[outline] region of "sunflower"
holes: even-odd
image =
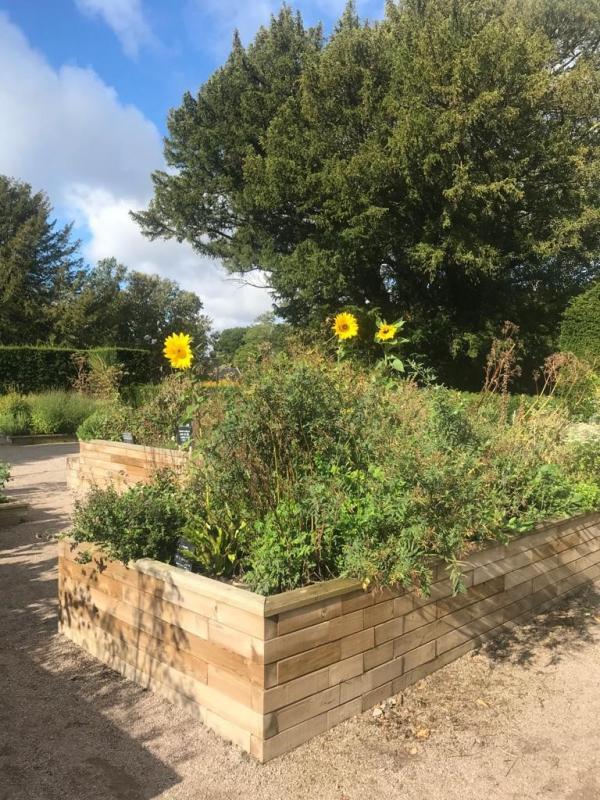
[[[170,335],[165,339],[163,354],[169,361],[172,367],[176,369],[186,369],[190,367],[193,359],[193,354],[191,348],[192,337],[183,333]]]
[[[393,340],[395,338],[397,331],[397,325],[390,324],[386,323],[381,323],[378,328],[376,335],[377,341],[382,342]]]
[[[335,317],[332,328],[336,336],[341,340],[346,340],[355,337],[358,333],[358,323],[356,318],[352,313],[342,312]]]

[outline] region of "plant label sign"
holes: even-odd
[[[122,442],[130,444],[134,444],[134,438],[131,432],[123,432],[121,435]]]
[[[176,434],[177,438],[177,445],[183,445],[187,443],[191,440],[192,432],[192,427],[191,423],[185,423],[185,424],[178,426]]]

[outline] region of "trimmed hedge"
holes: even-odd
[[[50,389],[70,389],[77,371],[72,358],[73,354],[114,354],[116,361],[124,365],[125,371],[123,384],[144,383],[158,381],[161,376],[161,362],[160,355],[149,350],[130,348],[108,347],[85,350],[65,347],[0,345],[0,392],[6,392],[13,389],[21,393],[31,393],[40,392]]]
[[[572,352],[578,357],[586,360],[595,365],[600,364],[600,281],[591,286],[588,290],[574,298],[564,312],[560,335],[560,349],[564,352]]]

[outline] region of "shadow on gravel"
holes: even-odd
[[[150,800],[181,781],[175,769],[156,758],[147,747],[164,729],[145,731],[145,736],[134,740],[107,717],[109,711],[127,715],[129,723],[136,720],[138,702],[146,696],[143,691],[122,680],[116,680],[114,672],[85,654],[57,633],[57,613],[56,550],[51,535],[64,527],[69,517],[58,510],[47,514],[36,509],[31,522],[0,531],[0,800]],[[173,722],[165,718],[164,728]],[[192,756],[181,753],[182,759]]]
[[[503,633],[481,646],[479,651],[495,662],[508,662],[526,667],[538,663],[540,655],[548,654],[546,665],[555,665],[566,655],[581,649],[597,640],[598,622],[600,622],[600,591],[598,585],[589,585],[561,600],[557,600],[555,605],[533,617],[530,621]]]

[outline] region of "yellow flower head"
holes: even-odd
[[[163,353],[174,369],[186,369],[190,367],[193,359],[193,354],[191,348],[192,337],[183,333],[169,335],[165,340]]]
[[[358,333],[358,323],[356,317],[350,313],[344,312],[338,314],[335,318],[332,327],[335,334],[340,340],[346,340],[355,337]]]
[[[376,335],[377,341],[382,342],[392,340],[395,338],[397,331],[397,326],[392,324],[381,323],[378,328]]]

